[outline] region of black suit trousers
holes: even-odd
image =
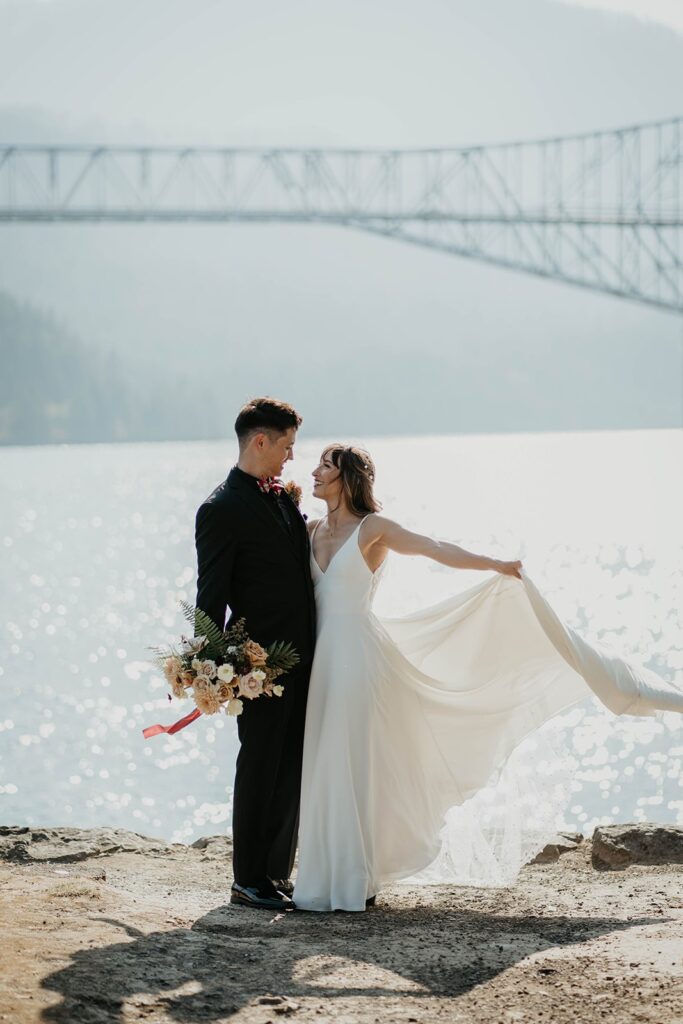
[[[233,879],[240,885],[258,885],[267,877],[274,879],[289,878],[293,867],[297,842],[302,761],[306,705],[310,667],[300,667],[283,677],[284,692],[281,698],[261,696],[253,701],[244,700],[244,710],[237,720],[240,745],[237,761],[233,797]]]
[[[310,569],[310,545],[304,519],[287,495],[261,495],[254,479],[236,467],[199,508],[196,520],[198,572],[197,604],[222,628],[229,608],[231,624],[244,617],[249,637],[266,647],[277,640],[292,643],[302,661],[281,679],[284,695],[243,700],[243,710],[237,721],[240,743],[233,794],[233,865],[235,881],[243,885],[262,885],[267,878],[288,878],[292,868],[297,838],[307,692],[315,638],[315,602]]]

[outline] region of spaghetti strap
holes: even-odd
[[[364,515],[356,528],[357,537],[360,538],[360,532],[362,527],[364,523],[374,513],[369,513]]]
[[[316,522],[313,526],[309,536],[309,540],[312,546],[313,539],[321,522],[323,517],[322,517],[316,521]]]

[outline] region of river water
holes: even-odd
[[[195,598],[194,512],[202,499],[225,476],[237,453],[230,442],[13,448],[0,449],[0,626],[3,640],[0,650],[0,806],[4,824],[116,825],[182,842],[230,830],[232,772],[237,747],[235,721],[223,716],[203,718],[175,736],[143,740],[141,728],[157,721],[170,723],[190,710],[188,703],[168,702],[166,684],[149,661],[148,645],[161,644],[184,630],[178,600]],[[683,685],[683,433],[675,431],[640,431],[364,439],[377,464],[377,492],[387,513],[408,526],[497,557],[523,557],[527,571],[567,623]],[[598,823],[644,819],[683,824],[683,720],[673,713],[646,720],[616,718],[589,699],[562,716],[560,726],[575,759],[573,793],[558,826],[589,832]],[[393,557],[375,606],[389,615],[434,602],[481,579],[478,574],[451,571],[422,560]],[[324,441],[301,438],[288,475],[304,486],[304,510],[314,516],[321,506],[311,498],[310,474]]]

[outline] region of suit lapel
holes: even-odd
[[[310,569],[311,559],[311,550],[310,537],[305,519],[294,501],[285,492],[284,496],[289,508],[299,536],[299,553],[305,568],[306,587],[308,592],[311,612],[310,624],[312,641],[315,646],[316,640],[315,609],[315,597],[313,581]]]
[[[309,557],[309,549],[308,532],[306,523],[297,505],[285,491],[282,495],[288,507],[294,529],[298,535],[296,541],[303,558]]]
[[[290,532],[273,502],[265,501],[258,491],[256,485],[252,486],[249,481],[244,480],[240,472],[233,469],[228,476],[227,485],[236,492],[239,496],[260,519],[272,528],[283,534],[295,554],[300,556],[300,546],[296,539]]]

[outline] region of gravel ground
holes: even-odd
[[[50,859],[31,859],[15,846],[0,864],[0,1020],[20,1024],[38,1021],[78,1024],[113,1022],[240,1022],[259,1024],[289,1018],[294,1022],[477,1022],[537,1021],[572,1024],[598,1021],[683,1023],[683,865],[632,866],[622,871],[596,871],[591,865],[591,842],[583,843],[552,864],[526,866],[515,885],[504,889],[396,886],[381,892],[376,907],[363,914],[272,914],[229,905],[229,841],[218,838],[203,849],[164,844],[103,855],[98,843],[73,855],[50,829]]]

